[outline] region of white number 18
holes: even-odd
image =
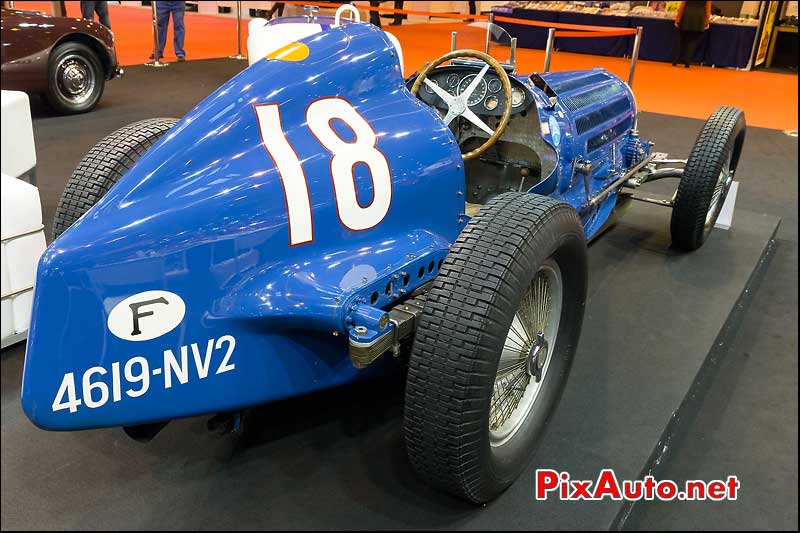
[[[382,221],[390,208],[392,196],[391,174],[386,157],[377,147],[377,135],[369,124],[349,102],[336,96],[313,101],[306,109],[306,120],[309,130],[325,149],[331,152],[330,172],[340,222],[351,231],[362,231],[374,227]],[[306,176],[299,158],[284,134],[278,104],[262,104],[255,107],[263,144],[276,166],[283,186],[288,215],[290,246],[296,246],[314,241],[311,203]],[[359,164],[365,165],[369,170],[372,182],[373,196],[369,204],[363,205],[359,202],[355,182],[354,169]],[[338,135],[331,125],[333,120],[339,120],[351,128],[355,136],[353,141],[347,142]]]

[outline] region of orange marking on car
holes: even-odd
[[[280,48],[264,56],[268,59],[275,59],[287,61],[301,61],[307,58],[310,52],[308,46],[303,43],[295,42]]]

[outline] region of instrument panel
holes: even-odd
[[[504,95],[500,79],[493,70],[489,70],[474,89],[467,102],[472,111],[479,115],[486,115],[501,116],[504,111]],[[460,66],[448,66],[437,69],[428,76],[429,80],[443,88],[454,97],[463,94],[475,80],[479,70]],[[510,77],[512,92],[512,112],[518,112],[527,108],[532,102],[532,97],[527,89],[518,81]],[[430,87],[423,83],[418,96],[426,103],[437,108],[446,109],[447,105]]]

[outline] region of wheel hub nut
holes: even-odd
[[[527,372],[529,376],[534,377],[536,382],[541,381],[541,376],[546,360],[548,352],[548,344],[541,331],[536,333],[536,337],[530,351],[527,368]]]

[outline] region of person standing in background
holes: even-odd
[[[163,53],[165,46],[170,15],[172,16],[173,28],[173,43],[174,51],[179,62],[185,61],[186,54],[184,49],[185,31],[184,21],[185,7],[185,1],[177,1],[157,0],[156,7],[158,34],[158,48],[159,60],[163,57]]]
[[[404,17],[406,16],[400,13],[395,13],[393,18],[393,22],[389,25],[401,25]],[[403,10],[404,1],[396,1],[394,3],[394,10]]]
[[[475,15],[476,13],[476,2],[474,1],[470,1],[468,2],[469,14],[471,15]],[[467,20],[473,23],[474,19],[475,18],[471,18]]]
[[[285,2],[274,2],[272,7],[268,10],[267,10],[264,18],[268,20],[272,19],[274,14],[277,12],[278,16],[282,18],[285,6]]]
[[[66,17],[66,6],[64,0],[60,1],[50,1],[52,13],[55,16]],[[7,2],[3,2],[3,6],[7,8]]]
[[[94,13],[97,13],[99,22],[111,30],[107,1],[80,1],[81,14],[83,19],[89,20],[93,20],[94,16]]]
[[[377,10],[370,10],[370,22],[379,28],[381,27],[380,14]],[[378,1],[369,1],[370,7],[378,7],[382,2]]]
[[[704,31],[708,29],[710,25],[711,7],[711,1],[681,1],[675,21],[675,27],[679,30],[678,46],[672,64],[675,67],[678,61],[684,62],[686,68],[688,68],[695,52],[696,46]]]

